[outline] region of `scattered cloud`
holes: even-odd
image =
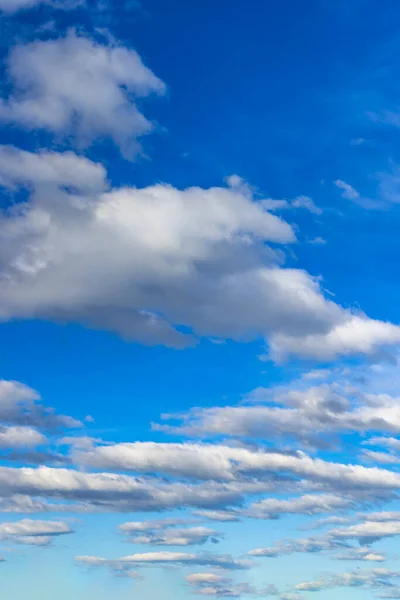
[[[9,443],[13,439],[15,444],[9,447],[18,447],[26,445],[38,445],[46,440],[31,427],[46,429],[69,428],[79,428],[83,426],[81,422],[69,416],[58,415],[53,408],[44,406],[41,402],[41,398],[38,392],[19,382],[13,381],[0,380],[0,422],[13,426],[0,428],[0,447],[2,439],[7,446],[7,436]]]
[[[123,571],[129,569],[133,566],[164,566],[173,565],[184,566],[188,565],[199,566],[207,566],[229,570],[242,570],[247,569],[252,565],[251,561],[244,559],[235,559],[231,556],[227,554],[213,554],[209,553],[195,554],[176,552],[165,552],[154,552],[130,555],[117,559],[109,559],[93,556],[81,556],[75,557],[78,563],[91,567],[107,567],[116,572]]]
[[[377,569],[361,571],[363,570],[327,575],[317,580],[300,583],[295,586],[295,590],[316,592],[328,589],[332,589],[344,587],[356,587],[360,589],[378,589],[392,586],[392,580],[396,579],[400,576],[399,572],[389,570],[381,568],[375,568]]]
[[[244,405],[191,409],[187,414],[173,415],[161,415],[164,423],[153,424],[153,429],[176,435],[208,438],[221,435],[239,436],[245,438],[265,438],[282,441],[300,443],[309,447],[320,448],[338,444],[338,436],[347,432],[383,432],[400,432],[400,420],[398,412],[398,398],[385,394],[372,394],[334,381],[305,388],[282,390],[278,388],[259,388],[247,397],[258,404],[248,406]],[[395,464],[399,462],[398,458],[386,453],[372,453],[366,450],[363,456],[377,462]],[[175,425],[165,424],[170,420],[176,421]],[[307,375],[306,380],[311,378]]]
[[[185,579],[190,585],[194,593],[201,595],[223,597],[230,597],[234,598],[244,596],[242,595],[257,597],[275,596],[279,594],[277,588],[273,585],[269,585],[262,589],[258,589],[247,583],[235,583],[232,579],[213,573],[200,573],[188,575]]]
[[[303,208],[314,214],[320,215],[323,212],[322,209],[315,205],[314,201],[310,197],[306,196],[299,196],[292,200],[291,205],[295,208]]]
[[[121,531],[129,535],[140,533],[140,535],[135,535],[129,540],[137,544],[148,544],[158,546],[183,546],[202,545],[209,541],[217,544],[222,534],[212,529],[199,526],[181,528],[177,527],[179,520],[164,520],[151,522],[151,521],[139,523],[126,523],[120,526]]]
[[[80,146],[88,146],[97,138],[111,138],[127,157],[140,150],[137,139],[152,130],[154,125],[139,111],[134,98],[143,98],[152,93],[163,94],[166,86],[147,68],[134,50],[118,45],[102,45],[89,38],[77,34],[71,30],[66,37],[47,41],[37,41],[24,45],[15,46],[11,51],[8,61],[8,72],[14,91],[0,103],[0,119],[28,129],[43,129],[54,133],[72,136]]]
[[[353,525],[352,525],[330,531],[329,535],[334,538],[339,539],[356,539],[362,544],[370,544],[382,538],[400,535],[400,521],[369,521]]]
[[[199,510],[197,511],[193,511],[193,514],[199,517],[207,519],[207,520],[223,522],[237,522],[241,520],[240,516],[240,512],[233,511],[219,510]]]
[[[9,523],[4,522],[0,524],[0,541],[10,541],[14,543],[27,545],[48,546],[56,537],[74,532],[68,523],[61,521],[43,521],[39,520],[23,519],[24,520]]]
[[[342,180],[338,179],[334,183],[338,188],[342,190],[342,195],[345,199],[355,201],[359,201],[360,197],[360,195],[358,191],[353,187],[349,184]]]
[[[291,539],[280,541],[274,545],[269,547],[253,549],[248,554],[249,556],[256,557],[260,557],[275,558],[279,556],[288,555],[296,553],[325,553],[343,549],[347,545],[325,537],[307,537],[309,538]]]

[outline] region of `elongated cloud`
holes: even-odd
[[[60,521],[50,521],[23,519],[24,520],[9,523],[5,522],[0,524],[0,540],[6,541],[10,541],[14,543],[28,545],[46,546],[50,544],[56,536],[72,533],[72,529],[66,522]]]
[[[269,406],[264,404],[216,407],[202,409],[197,407],[182,415],[162,415],[163,422],[173,420],[178,424],[153,424],[153,429],[173,434],[209,438],[223,434],[248,438],[264,438],[295,441],[309,446],[320,447],[332,443],[335,434],[339,435],[348,432],[400,432],[399,398],[384,394],[370,394],[352,389],[350,392],[336,383],[323,384],[299,390],[257,389],[249,396],[252,401],[268,401]],[[392,454],[382,453],[378,454],[365,451],[363,457],[387,464],[396,464],[400,459]],[[368,443],[375,443],[374,440],[383,438],[375,438]]]
[[[109,559],[93,556],[80,556],[76,557],[77,562],[88,566],[97,567],[105,566],[117,571],[131,568],[132,565],[146,566],[169,565],[178,565],[182,566],[189,565],[218,567],[229,570],[242,570],[247,569],[252,565],[251,561],[243,559],[235,559],[229,555],[215,554],[207,553],[197,554],[177,552],[166,552],[161,552],[139,553],[116,559]]]

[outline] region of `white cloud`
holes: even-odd
[[[383,588],[392,586],[392,580],[396,579],[400,576],[399,572],[381,568],[377,568],[370,570],[364,570],[342,573],[329,574],[314,581],[303,582],[296,585],[295,589],[299,591],[321,591],[325,589],[332,589],[342,587],[356,587],[362,589],[368,589]]]
[[[51,429],[60,427],[73,428],[81,427],[82,423],[69,416],[62,415],[58,415],[53,408],[47,407],[40,403],[41,399],[39,394],[34,390],[19,382],[0,380],[0,422],[10,424],[21,426],[31,425],[40,428],[47,428]],[[35,439],[40,443],[39,438],[32,430],[26,427],[3,429],[3,439],[4,441],[7,430],[9,435],[13,435],[15,440],[17,435],[21,441],[23,436],[30,436],[31,442]]]
[[[333,182],[338,188],[342,190],[342,197],[353,202],[357,204],[363,208],[369,210],[382,209],[385,205],[385,200],[375,200],[367,197],[361,196],[359,192],[353,187],[349,184],[340,179]],[[382,193],[382,198],[384,195]]]
[[[365,441],[365,445],[380,446],[386,447],[394,451],[400,451],[400,440],[392,437],[379,437],[377,436]]]
[[[331,486],[336,490],[357,490],[378,489],[382,491],[400,489],[400,474],[385,469],[369,468],[359,465],[348,465],[326,461],[303,454],[288,454],[275,452],[255,451],[244,448],[219,445],[142,442],[135,442],[101,446],[95,446],[91,449],[77,450],[74,455],[75,461],[84,466],[100,469],[107,469],[169,475],[175,477],[191,479],[233,482],[248,476],[261,478],[269,473],[288,473],[300,478]]]
[[[195,515],[209,520],[223,522],[235,522],[240,521],[240,512],[231,511],[213,510],[199,510],[197,511],[193,511],[194,516]]]
[[[340,543],[325,537],[310,537],[308,538],[292,539],[280,541],[271,547],[259,548],[250,551],[247,555],[254,557],[261,557],[274,558],[279,556],[292,554],[295,553],[324,553],[334,551],[343,548],[343,544]]]
[[[5,541],[10,541],[14,543],[28,545],[47,546],[53,541],[54,537],[71,533],[73,532],[68,523],[61,521],[44,521],[40,520],[22,519],[24,520],[9,523],[5,522],[0,524],[0,540]]]
[[[340,354],[371,353],[383,344],[394,343],[400,339],[400,327],[354,315],[324,297],[317,280],[304,271],[280,267],[281,253],[265,246],[265,241],[283,244],[295,241],[294,231],[286,222],[262,208],[246,186],[230,188],[189,188],[183,191],[161,184],[142,189],[125,188],[106,191],[106,175],[102,167],[70,153],[41,152],[36,156],[4,146],[0,151],[5,161],[0,171],[4,186],[29,186],[33,192],[29,200],[0,215],[0,271],[3,281],[0,297],[0,318],[42,318],[77,322],[114,331],[127,338],[150,344],[159,343],[177,347],[194,344],[193,336],[178,331],[182,325],[196,335],[243,340],[266,337],[273,357],[281,360],[288,354],[297,353],[307,357],[330,358]],[[78,174],[72,181],[71,173]]]
[[[124,533],[129,535],[136,534],[129,540],[137,544],[141,544],[181,546],[198,545],[203,544],[210,540],[214,543],[218,543],[221,534],[214,530],[209,528],[199,526],[185,527],[178,527],[181,525],[188,525],[189,519],[174,519],[173,518],[148,521],[124,523],[118,527]]]
[[[37,468],[16,468],[0,467],[0,498],[4,498],[5,507],[8,512],[21,512],[26,505],[30,512],[55,512],[59,501],[69,502],[69,509],[81,512],[138,512],[161,511],[176,508],[222,509],[243,503],[247,494],[259,494],[274,487],[274,481],[234,481],[227,483],[208,481],[203,484],[192,484],[177,482],[164,483],[155,478],[142,480],[135,477],[109,473],[84,473],[70,469],[54,468],[42,466]],[[60,505],[61,512],[68,512],[68,505]],[[32,497],[33,503],[27,503],[27,497]],[[46,500],[55,500],[50,505]],[[15,502],[16,497],[21,501]]]
[[[21,150],[11,146],[0,146],[0,185],[11,189],[21,186],[27,186],[40,191],[41,194],[45,194],[47,190],[52,194],[55,188],[61,190],[65,187],[71,187],[79,194],[91,194],[100,193],[106,189],[106,171],[104,167],[72,152],[65,152],[61,153],[44,150],[34,153]]]
[[[120,525],[119,529],[126,534],[139,533],[151,531],[158,531],[163,530],[169,528],[187,524],[187,519],[171,518],[165,518],[167,519],[162,519],[147,521],[127,522]]]
[[[153,424],[153,429],[173,434],[202,437],[210,437],[223,434],[248,438],[264,438],[295,442],[297,448],[299,443],[314,447],[325,447],[335,440],[334,435],[350,432],[400,432],[399,398],[384,394],[376,394],[366,393],[360,389],[340,384],[335,381],[306,388],[302,382],[298,389],[259,388],[248,395],[247,399],[258,404],[249,406],[244,405],[193,409],[186,414],[172,415],[162,415],[163,421],[174,420],[177,424]],[[399,462],[398,458],[386,453],[372,453],[368,451],[363,454],[378,462],[393,464]]]
[[[8,72],[15,91],[0,104],[0,118],[31,129],[44,129],[58,134],[73,135],[81,145],[89,145],[95,138],[110,137],[127,156],[138,150],[137,138],[151,131],[153,125],[139,110],[133,98],[145,97],[152,93],[164,93],[165,85],[143,64],[136,51],[120,46],[104,46],[71,31],[66,37],[47,41],[37,41],[24,45],[17,46],[11,51],[8,61]]]
[[[303,208],[307,210],[312,213],[320,215],[324,211],[317,206],[316,206],[314,202],[310,197],[306,196],[299,196],[292,200],[291,205],[295,208]]]
[[[247,583],[235,583],[232,579],[213,573],[199,573],[186,576],[185,579],[192,587],[192,591],[197,594],[201,595],[223,597],[241,597],[244,595],[249,596],[262,597],[280,594],[275,586],[269,585],[263,589],[258,589]]]
[[[334,182],[334,183],[338,188],[342,190],[342,196],[346,199],[354,201],[359,199],[360,195],[358,191],[353,187],[349,184],[339,179]]]
[[[366,548],[351,548],[340,554],[335,557],[340,560],[350,560],[370,562],[384,562],[386,559],[386,555],[381,552],[376,552]]]
[[[122,571],[134,565],[144,566],[177,565],[183,566],[187,565],[208,566],[221,568],[229,570],[240,570],[247,569],[252,565],[251,561],[244,559],[235,559],[228,554],[214,554],[208,553],[194,554],[178,552],[163,552],[139,553],[116,559],[109,559],[93,556],[80,556],[76,557],[77,562],[92,567],[103,566],[108,567],[116,571]]]
[[[357,539],[361,543],[371,543],[382,538],[400,535],[400,521],[369,521],[346,527],[335,529],[329,532],[330,536],[337,539]]]
[[[311,515],[334,512],[344,508],[348,508],[352,501],[343,496],[338,496],[331,494],[327,494],[313,495],[309,494],[300,497],[287,499],[269,498],[252,504],[246,514],[250,516],[261,518],[272,518],[284,514],[298,514]]]
[[[388,322],[370,319],[364,316],[352,315],[346,320],[335,325],[326,333],[311,334],[300,337],[279,333],[274,336],[270,343],[272,356],[281,360],[291,354],[299,354],[305,357],[312,358],[316,356],[323,360],[332,360],[339,355],[350,355],[355,353],[370,354],[377,350],[381,345],[395,344],[400,342],[399,327]]]
[[[192,527],[190,528],[176,528],[152,531],[141,534],[132,538],[131,541],[137,544],[148,544],[158,546],[185,546],[200,545],[204,544],[210,540],[214,543],[218,543],[219,539],[223,535],[212,529],[204,527]]]
[[[400,457],[390,453],[384,452],[379,452],[368,450],[364,450],[362,453],[361,458],[369,462],[384,464],[400,464]]]
[[[4,426],[0,426],[0,449],[11,449],[28,447],[29,448],[41,445],[46,444],[47,438],[36,430],[30,427],[13,426],[9,427]]]
[[[306,196],[298,196],[291,200],[283,199],[279,200],[273,199],[266,199],[262,200],[262,204],[265,209],[273,211],[276,210],[284,210],[294,208],[299,208],[304,209],[314,214],[320,215],[323,211],[318,207],[310,197]]]

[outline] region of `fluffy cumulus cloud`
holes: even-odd
[[[147,343],[183,347],[194,343],[194,336],[181,332],[181,325],[196,335],[243,340],[264,337],[268,340],[271,356],[280,359],[291,353],[327,359],[340,354],[368,353],[400,339],[400,328],[349,312],[325,297],[317,280],[301,269],[282,268],[283,253],[268,247],[266,243],[284,244],[294,242],[295,236],[292,227],[255,201],[248,187],[243,183],[209,189],[193,188],[181,190],[162,184],[140,189],[130,187],[108,190],[103,166],[69,153],[42,152],[34,154],[8,147],[1,147],[0,183],[9,189],[30,188],[31,194],[28,201],[14,206],[0,215],[0,271],[3,281],[0,297],[0,316],[3,320],[11,318],[40,318],[73,321],[118,332],[123,337]],[[4,113],[31,100],[11,99],[2,107]],[[64,42],[90,44],[87,40],[71,37]]]
[[[134,50],[116,45],[102,45],[71,31],[66,37],[47,41],[37,41],[24,45],[14,47],[8,59],[8,71],[13,89],[12,93],[0,103],[0,119],[31,129],[43,129],[58,135],[72,135],[81,146],[89,145],[95,138],[110,137],[128,156],[138,149],[137,138],[151,131],[154,126],[137,107],[135,100],[155,93],[159,94],[165,92],[165,85],[143,63],[140,57]]]

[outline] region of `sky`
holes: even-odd
[[[367,600],[400,598],[399,538],[400,534],[400,290],[398,272],[400,249],[400,14],[395,1],[359,0],[318,1],[212,0],[0,0],[1,39],[0,136],[0,567],[4,599],[77,600],[188,600],[195,597],[286,600]]]

